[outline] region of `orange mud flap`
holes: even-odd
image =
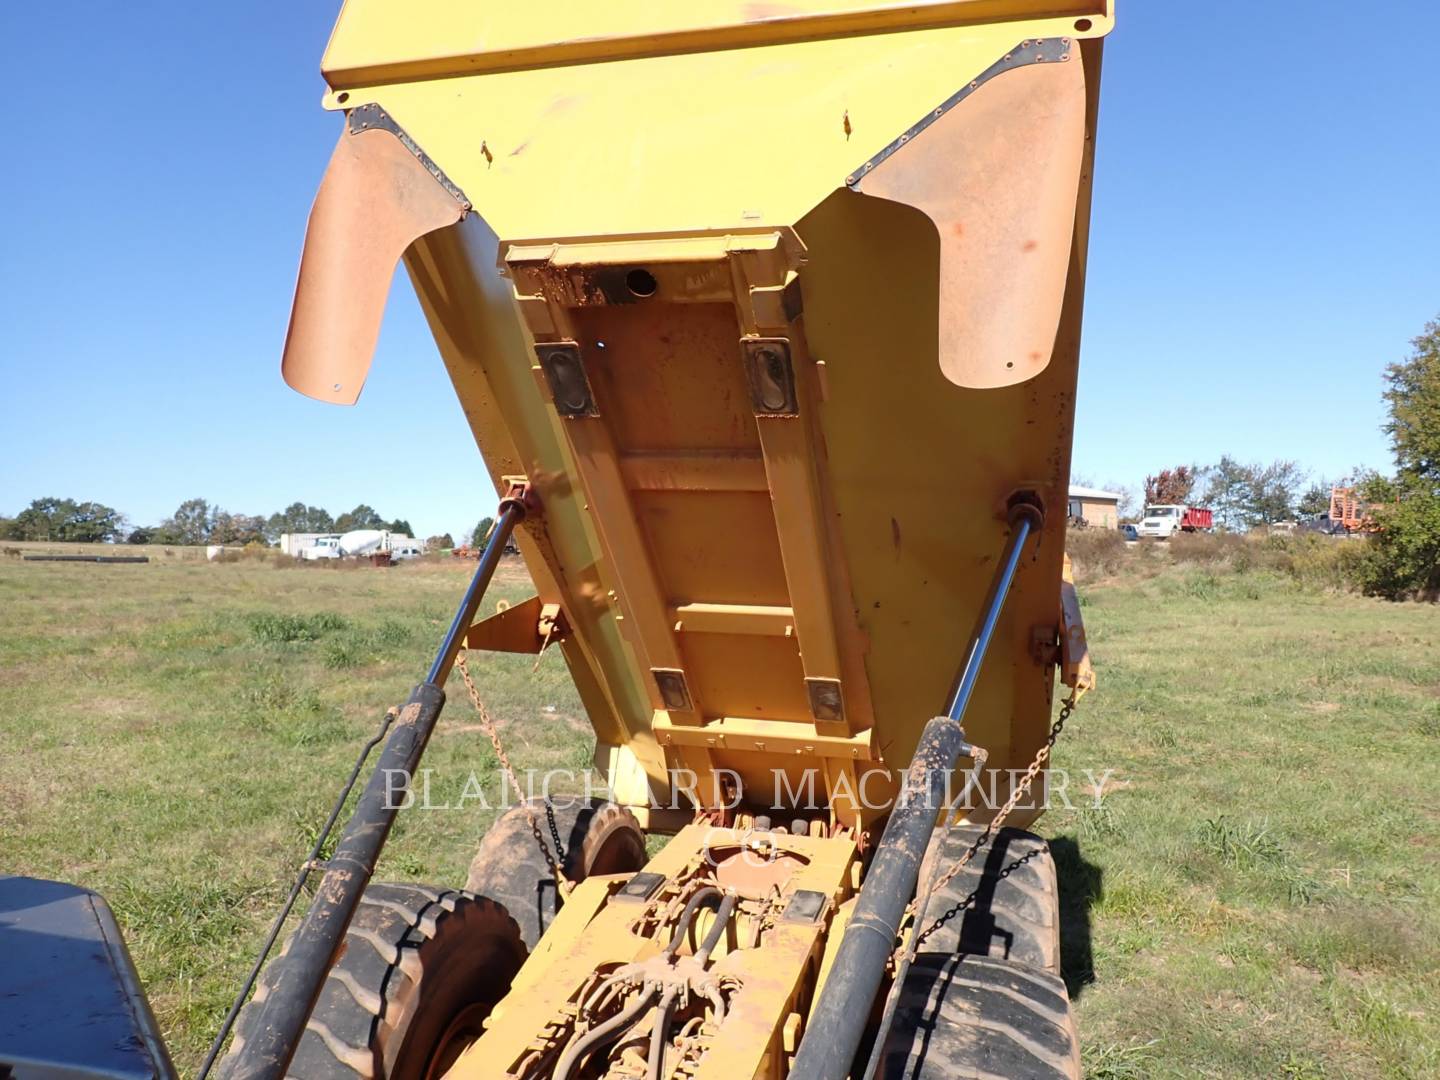
[[[1007,386],[1033,378],[1050,363],[1070,269],[1077,200],[1085,149],[1086,90],[1084,66],[1072,57],[1073,39],[1050,38],[1024,41],[849,176],[846,183],[861,193],[915,206],[932,220],[940,236],[938,348],[942,373],[955,385],[979,389]]]
[[[357,402],[369,369],[395,267],[410,245],[425,235],[459,222],[471,206],[466,198],[383,110],[371,104],[351,110],[318,192],[309,218],[282,363],[282,375],[291,388],[321,401],[349,405]]]

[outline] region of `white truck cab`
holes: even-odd
[[[339,544],[340,536],[319,536],[311,544],[301,549],[299,558],[306,560],[339,559],[341,555]]]
[[[1139,536],[1153,538],[1168,538],[1179,529],[1181,519],[1185,508],[1177,505],[1158,505],[1145,507],[1143,517],[1138,526]]]

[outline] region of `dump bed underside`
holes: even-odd
[[[811,770],[819,800],[846,823],[869,820],[859,800],[882,807],[926,720],[941,708],[1005,535],[1007,501],[1027,491],[1053,510],[1021,569],[966,726],[997,768],[1024,766],[1045,737],[1058,655],[1062,545],[1077,362],[1100,35],[1109,30],[1108,6],[961,1],[890,8],[843,2],[768,8],[722,3],[644,15],[623,5],[592,35],[578,6],[573,37],[555,43],[529,19],[432,1],[398,23],[395,7],[350,0],[326,58],[330,106],[384,117],[464,205],[458,225],[418,227],[406,263],[495,483],[527,477],[542,507],[520,537],[539,594],[534,606],[471,631],[473,647],[537,648],[536,616],[561,619],[563,647],[600,742],[597,756],[621,801],[639,805],[666,793],[679,769],[702,805],[724,800],[736,781],[755,802],[770,802],[777,775],[795,792]],[[326,397],[331,369],[309,377],[287,353],[287,379]],[[338,397],[357,394],[364,368],[333,379]]]

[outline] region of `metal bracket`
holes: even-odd
[[[571,341],[535,345],[536,353],[550,389],[555,406],[560,415],[571,419],[600,416],[578,344]]]
[[[540,505],[536,492],[526,476],[520,475],[506,475],[501,478],[507,489],[497,506],[502,513],[509,505],[517,506],[521,513],[519,521],[540,511]]]
[[[818,722],[843,722],[845,718],[844,699],[840,680],[833,678],[807,677],[805,683],[811,715]]]
[[[1057,664],[1060,658],[1059,634],[1055,625],[1040,624],[1032,628],[1031,654],[1038,665],[1051,666]]]
[[[867,174],[992,78],[1012,69],[1038,63],[1069,62],[1073,41],[1069,38],[1043,38],[1022,41],[1000,59],[921,119],[844,179],[848,187],[857,188]]]
[[[770,416],[795,416],[799,414],[789,340],[784,338],[746,338],[741,341],[746,372],[753,408],[757,415]]]
[[[785,910],[781,918],[783,922],[817,922],[825,910],[826,897],[823,893],[813,890],[797,890]]]
[[[662,700],[667,710],[679,712],[687,712],[692,710],[692,699],[684,671],[679,669],[652,668],[651,672]]]
[[[652,872],[641,872],[636,874],[613,896],[612,901],[645,902],[665,883],[666,879],[664,875]]]
[[[453,198],[457,200],[466,211],[472,210],[472,204],[465,194],[418,145],[412,137],[377,103],[369,103],[347,110],[347,127],[350,134],[355,135],[367,130],[385,130],[396,136],[402,144]]]

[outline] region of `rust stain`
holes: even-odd
[[[1029,252],[1036,250],[1038,247],[1038,241],[1032,239],[1025,242],[1022,246],[1022,251]]]
[[[417,722],[420,712],[420,707],[419,703],[409,703],[400,712],[396,725],[405,725],[412,726]]]
[[[952,233],[957,237],[963,236],[965,231],[964,224],[961,222],[957,221],[952,224],[951,229]]]
[[[897,520],[892,517],[890,521],[893,545],[898,552],[901,545],[901,531]]]

